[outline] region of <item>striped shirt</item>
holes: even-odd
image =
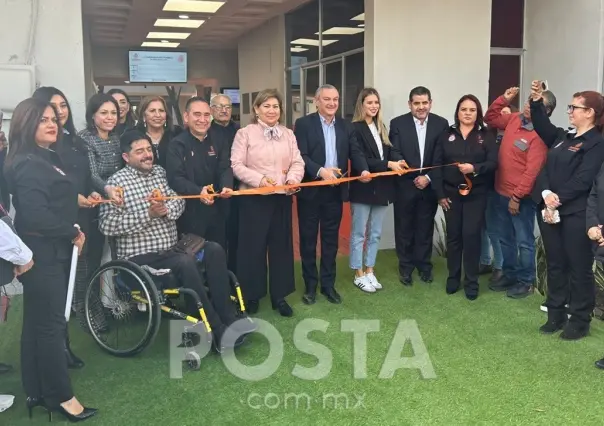
[[[115,134],[111,134],[108,140],[104,140],[95,133],[86,129],[79,132],[78,136],[84,140],[87,146],[92,178],[92,185],[94,190],[105,195],[105,187],[109,178],[123,167],[123,158],[122,160],[119,136]]]

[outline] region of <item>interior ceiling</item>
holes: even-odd
[[[83,0],[83,10],[84,18],[89,24],[93,45],[100,46],[126,47],[130,48],[139,47],[145,41],[161,42],[161,39],[151,40],[147,39],[148,32],[191,32],[190,36],[183,40],[164,39],[171,42],[175,41],[180,43],[178,49],[210,48],[214,49],[235,47],[240,36],[270,19],[309,1],[310,0],[222,0],[226,2],[214,13],[171,12],[163,10],[167,0]],[[199,28],[178,28],[153,26],[158,18],[179,19],[180,14],[187,14],[191,20],[198,19],[206,20]]]

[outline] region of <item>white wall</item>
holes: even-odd
[[[239,69],[239,85],[241,94],[256,92],[269,88],[276,88],[284,96],[286,58],[285,53],[285,29],[284,14],[268,21],[259,27],[251,31],[239,40],[238,47]],[[241,125],[243,126],[249,123],[251,115],[241,113]],[[253,103],[253,98],[250,103]]]
[[[490,62],[491,0],[458,0],[445,2],[441,0],[365,0],[365,83],[374,87],[380,92],[385,119],[389,122],[391,118],[408,112],[408,93],[414,86],[423,85],[431,90],[433,99],[433,112],[443,116],[452,122],[456,104],[460,97],[468,93],[474,94],[486,105],[488,98],[488,86]],[[382,235],[382,248],[394,248],[394,232],[392,207],[384,222],[384,231]]]
[[[602,82],[604,62],[604,0],[526,0],[525,13],[526,18],[525,31],[525,56],[523,86],[524,98],[528,97],[532,80],[546,80],[557,98],[558,106],[551,118],[559,126],[567,127],[568,123],[565,106],[569,104],[573,94],[579,91],[588,90],[603,91]]]
[[[35,66],[37,85],[53,85],[64,91],[72,107],[76,125],[80,126],[84,122],[85,108],[85,91],[81,5],[81,0],[36,0],[32,1],[18,0],[0,0],[0,66],[30,64]],[[28,57],[32,12],[31,4],[38,5],[36,22],[31,33],[33,35],[31,56]],[[13,86],[2,86],[4,90],[19,91],[12,80]]]

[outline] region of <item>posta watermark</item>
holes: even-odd
[[[381,366],[378,378],[383,379],[392,378],[398,369],[417,369],[423,379],[436,379],[436,374],[416,321],[408,319],[399,321]],[[308,318],[298,322],[293,334],[293,342],[296,350],[317,358],[317,364],[311,367],[306,367],[296,363],[290,374],[300,379],[316,381],[326,378],[331,372],[333,365],[333,357],[331,349],[323,344],[310,339],[309,334],[316,331],[327,332],[330,322],[320,319]],[[270,323],[261,319],[253,319],[260,326],[256,332],[264,336],[269,344],[269,353],[263,362],[257,365],[246,365],[240,362],[232,349],[223,352],[220,357],[228,371],[240,379],[248,381],[259,381],[267,379],[277,372],[281,365],[284,355],[284,341],[279,331]],[[353,334],[353,349],[351,355],[353,359],[353,378],[358,379],[367,379],[367,334],[380,332],[380,320],[341,320],[339,331]],[[190,358],[191,352],[195,352],[201,361],[211,352],[211,346],[207,336],[202,335],[199,344],[189,347],[182,346],[182,333],[187,321],[170,321],[170,378],[182,378],[183,362]],[[236,340],[239,336],[231,326],[225,334],[226,338]],[[408,343],[413,351],[413,356],[402,356],[403,350]]]

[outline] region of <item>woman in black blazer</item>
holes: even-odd
[[[393,177],[381,177],[366,183],[355,181],[350,183],[350,197],[352,216],[352,225],[350,241],[350,268],[356,271],[353,284],[362,290],[371,294],[382,287],[374,273],[375,262],[381,236],[383,220],[388,204],[394,200],[394,184]],[[389,140],[387,131],[382,119],[379,93],[374,88],[364,88],[358,97],[353,118],[353,124],[355,135],[364,154],[370,172],[402,171],[406,164],[398,151],[394,148]],[[356,170],[353,165],[352,175],[360,175],[363,170]],[[365,244],[365,256],[363,256],[363,249]],[[365,269],[363,269],[363,257],[364,261]]]

